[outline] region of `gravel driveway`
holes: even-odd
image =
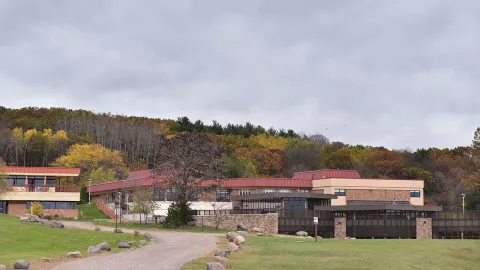
[[[59,270],[97,270],[113,269],[117,270],[130,269],[162,269],[169,270],[180,269],[180,267],[190,261],[203,256],[215,249],[216,245],[215,240],[215,234],[203,233],[173,232],[167,232],[149,231],[154,237],[150,245],[130,251],[97,256],[93,256],[73,261],[58,264],[50,269]],[[62,222],[67,227],[72,227],[93,230],[96,226],[90,223],[80,222]],[[98,226],[103,230],[112,231],[114,228]],[[134,230],[122,229],[124,232],[133,233]]]

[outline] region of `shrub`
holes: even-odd
[[[30,208],[26,210],[27,215],[28,214],[32,214],[36,215],[40,217],[42,217],[42,204],[37,202],[33,203],[32,203]]]
[[[189,206],[189,204],[187,200],[180,200],[174,202],[169,206],[167,216],[165,221],[164,226],[170,228],[177,228],[181,226],[186,226],[189,222],[194,220],[192,211]]]

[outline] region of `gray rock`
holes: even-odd
[[[128,248],[128,249],[132,247],[126,242],[118,242],[118,248]]]
[[[5,265],[1,264],[0,265],[0,270],[7,270],[7,267]]]
[[[39,217],[36,215],[30,215],[29,218],[29,222],[38,222],[40,221],[40,217]]]
[[[50,220],[44,219],[40,219],[39,223],[43,225],[45,225],[50,226],[52,222]]]
[[[140,236],[140,232],[139,232],[135,230],[134,232],[134,236]]]
[[[123,231],[119,228],[115,229],[112,231],[115,233],[123,233]]]
[[[95,247],[103,251],[111,251],[111,247],[107,242],[103,242],[99,244]]]
[[[226,268],[228,268],[230,266],[229,259],[225,257],[213,256],[215,257],[213,257],[215,261],[219,262]]]
[[[54,221],[49,225],[53,228],[64,228],[64,226],[61,222],[55,221]]]
[[[29,222],[29,216],[21,216],[20,218],[20,222]]]
[[[82,258],[82,256],[80,252],[78,251],[74,252],[70,252],[66,254],[66,257],[69,258]]]
[[[243,236],[241,237],[245,237],[249,234],[248,233],[247,231],[237,231],[238,235]]]
[[[42,257],[41,260],[43,262],[50,262],[50,259],[46,257]]]
[[[219,262],[211,262],[207,263],[207,270],[225,270],[225,267]]]
[[[145,238],[149,239],[153,239],[153,235],[152,235],[148,232],[144,234]]]
[[[297,236],[306,237],[308,236],[308,233],[304,231],[300,231],[296,232],[296,234]]]
[[[101,250],[101,249],[94,246],[89,246],[87,252],[90,254],[96,254],[100,252]]]
[[[196,226],[196,221],[191,221],[186,224],[189,226]]]
[[[230,232],[226,234],[226,238],[230,241],[228,242],[233,242],[236,236],[237,238],[238,234],[234,232]]]
[[[131,247],[136,246],[137,246],[137,241],[129,241],[127,242]]]
[[[48,220],[52,220],[52,216],[48,214],[46,214],[42,216],[42,219]]]
[[[95,231],[100,231],[101,229],[99,227],[95,227]]]
[[[143,240],[139,241],[139,243],[140,245],[144,246],[148,243],[147,242],[146,240]]]
[[[243,250],[243,246],[239,245],[237,245],[238,249],[238,251],[242,251]]]
[[[234,252],[238,250],[238,246],[234,243],[233,242],[229,242],[228,245],[228,249],[232,252]]]
[[[241,221],[241,223],[237,225],[237,231],[248,231],[248,227],[243,223]]]
[[[262,232],[260,228],[256,227],[255,227],[250,230],[253,232],[257,232],[258,233]]]
[[[14,265],[14,269],[29,269],[30,265],[29,261],[25,260],[20,260],[16,261]]]
[[[221,249],[223,250],[218,250],[216,251],[214,256],[216,256],[228,258],[231,252],[229,251],[231,250]]]

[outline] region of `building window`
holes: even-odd
[[[167,192],[167,201],[175,201],[177,198],[177,191],[173,189],[168,189]]]
[[[301,189],[297,191],[300,193],[309,193],[309,190]]]
[[[22,187],[25,186],[26,176],[8,176],[7,180],[7,184],[10,186],[18,186]]]
[[[43,210],[44,209],[76,209],[76,202],[41,202]],[[31,207],[32,202],[27,202],[26,205],[27,209]]]
[[[56,185],[56,180],[55,176],[47,176],[46,179],[48,188],[49,187],[55,187]]]
[[[288,193],[291,191],[287,189],[280,189],[276,192],[283,193]]]
[[[264,193],[273,193],[276,191],[273,189],[264,189]]]
[[[44,187],[44,181],[45,180],[44,176],[28,176],[28,181],[29,185],[38,186]]]
[[[247,195],[251,194],[251,191],[248,189],[241,189],[239,193],[239,195]]]
[[[216,195],[216,201],[221,201],[225,202],[230,201],[230,194],[229,190],[217,190]]]
[[[415,191],[410,191],[410,197],[420,197],[420,191],[418,190],[413,190]]]
[[[155,198],[160,201],[164,201],[165,197],[164,199],[164,189],[158,188],[154,188],[154,190],[153,190]]]
[[[335,195],[340,196],[346,196],[346,190],[344,189],[335,189]]]

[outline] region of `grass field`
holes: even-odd
[[[232,254],[230,258],[231,267],[228,269],[273,269],[277,270],[288,269],[385,269],[391,270],[406,269],[453,269],[457,270],[470,269],[480,269],[480,241],[476,240],[349,240],[321,239],[316,244],[314,240],[285,237],[258,237],[252,236],[244,243],[245,251]],[[206,262],[212,261],[207,257],[193,262],[185,266],[184,269],[205,269]]]
[[[111,218],[107,215],[100,209],[95,205],[97,204],[78,204],[77,207],[78,211],[82,213],[82,215],[81,213],[83,219],[107,219]]]
[[[86,257],[88,247],[106,241],[112,246],[112,251],[117,250],[116,240],[122,239],[127,240],[140,240],[144,237],[135,237],[129,234],[117,234],[106,232],[99,232],[83,230],[69,229],[60,229],[52,228],[35,223],[20,223],[18,217],[1,214],[0,217],[0,236],[1,241],[0,248],[0,264],[10,264],[15,261],[20,259],[35,260],[44,257],[63,257],[68,252],[79,251]]]
[[[165,228],[162,224],[156,223],[158,224],[152,223],[143,224],[137,223],[118,223],[118,227],[121,228],[135,229],[144,230],[150,229],[159,230],[180,231],[191,232],[217,233],[226,233],[232,230],[221,229],[217,230],[215,228],[205,227],[198,227],[192,226],[181,228],[173,229]],[[104,226],[115,227],[115,223],[107,221],[101,221],[95,220],[97,221],[93,221],[94,224]]]

